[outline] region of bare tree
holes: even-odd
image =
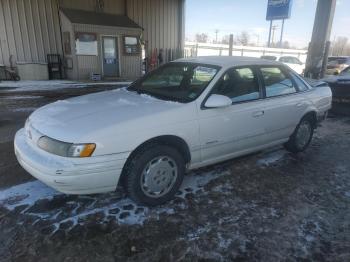
[[[281,45],[281,48],[288,49],[292,48],[291,47],[288,41],[283,41]]]
[[[200,33],[202,34],[196,34],[195,39],[196,37],[196,42],[205,43],[207,43],[208,39],[208,35],[204,33]]]
[[[348,38],[346,37],[339,37],[333,42],[332,49],[332,55],[338,56],[343,55],[345,55],[347,50],[349,49],[347,48],[348,42]]]
[[[229,44],[230,36],[231,35],[226,35],[222,37],[221,44]]]
[[[242,31],[240,35],[236,37],[237,43],[243,46],[247,46],[249,44],[250,36],[248,33],[249,32],[243,31]]]

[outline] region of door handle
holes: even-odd
[[[260,117],[264,115],[264,111],[255,111],[257,112],[253,112],[252,116],[253,114],[253,117],[258,118],[256,117]]]
[[[296,107],[300,107],[304,105],[304,103],[302,102],[299,103],[298,104],[297,102]]]

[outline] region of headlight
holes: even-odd
[[[37,143],[40,148],[47,152],[57,155],[65,157],[87,157],[91,156],[95,149],[96,145],[91,143],[87,144],[76,144],[68,143],[60,141],[50,138],[46,136],[44,136],[39,139]]]

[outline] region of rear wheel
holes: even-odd
[[[289,151],[295,153],[301,152],[305,150],[309,145],[312,139],[314,131],[314,123],[312,117],[308,116],[305,116],[300,122],[292,135],[289,140],[285,145],[285,148]]]
[[[151,206],[159,205],[171,199],[177,192],[182,182],[185,172],[185,161],[178,151],[168,146],[155,144],[142,148],[132,159],[127,168],[125,176],[125,186],[128,194],[135,202]]]

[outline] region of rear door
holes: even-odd
[[[292,76],[287,69],[277,66],[264,66],[260,68],[260,75],[264,88],[265,101],[262,105],[264,113],[264,126],[266,133],[264,139],[266,144],[267,144],[288,138],[293,132],[295,128],[303,116],[308,104],[304,94],[300,92],[298,87]]]

